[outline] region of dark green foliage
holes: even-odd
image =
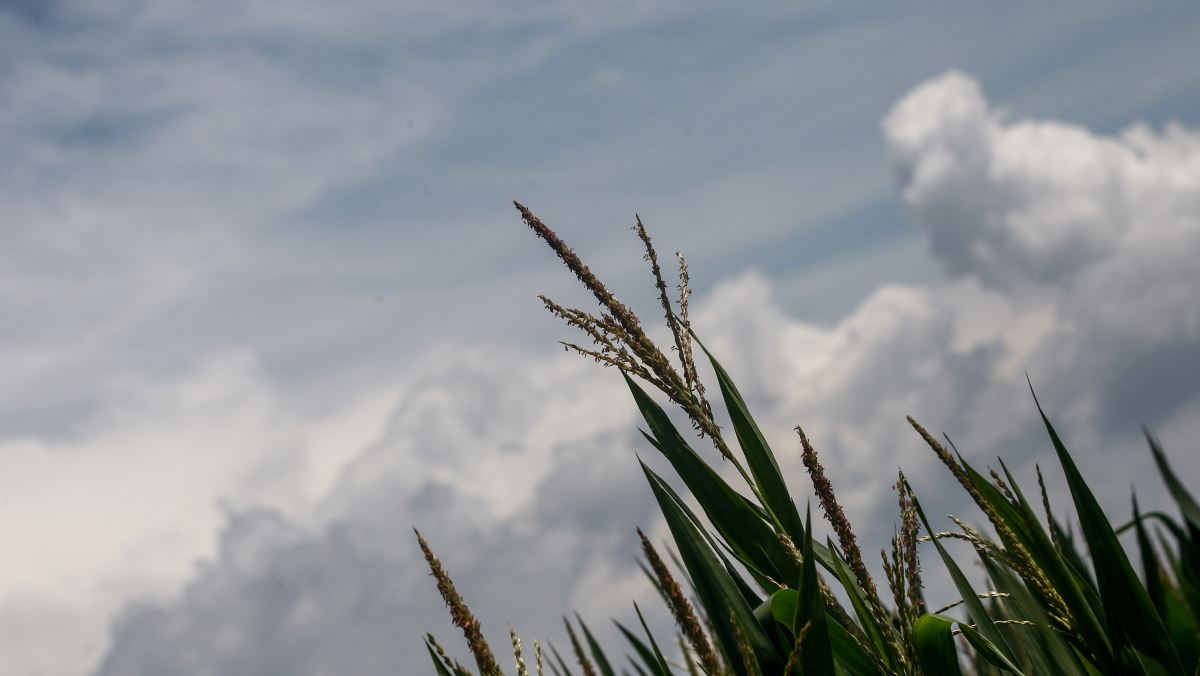
[[[814,540],[810,514],[802,521],[774,454],[727,371],[701,343],[715,374],[741,457],[732,450],[715,421],[691,358],[692,331],[687,319],[687,276],[682,273],[678,314],[668,300],[649,238],[640,226],[684,378],[678,377],[632,316],[550,230],[520,206],[525,219],[594,293],[607,313],[599,318],[546,301],[549,308],[597,340],[599,353],[567,345],[621,370],[646,426],[643,436],[676,475],[665,478],[638,459],[669,530],[698,613],[692,615],[675,582],[673,612],[679,625],[705,623],[678,652],[655,640],[636,605],[641,634],[615,623],[629,647],[628,662],[636,674],[843,675],[1067,674],[1200,675],[1200,506],[1175,473],[1158,441],[1146,433],[1151,455],[1180,514],[1179,519],[1158,511],[1143,514],[1134,500],[1132,521],[1117,529],[1104,514],[1085,477],[1039,403],[1038,412],[1070,492],[1074,516],[1061,523],[1055,518],[1038,469],[1041,509],[1035,509],[1004,462],[991,481],[914,422],[915,427],[988,520],[988,533],[956,520],[958,531],[937,532],[904,476],[897,485],[906,541],[898,528],[887,573],[893,608],[884,607],[844,517],[828,519],[840,542]],[[961,600],[946,609],[926,613],[916,563],[918,521]],[[736,470],[744,486],[736,488],[693,447],[639,380],[659,389]],[[950,537],[970,542],[988,583],[985,589],[976,588],[940,540]],[[576,643],[580,661],[604,676],[621,673],[578,616],[590,659]],[[802,432],[807,467],[827,516],[836,498]],[[426,641],[438,676],[458,676],[460,668]],[[1131,530],[1136,539],[1136,568],[1118,535]],[[572,673],[553,647],[554,660],[545,662],[556,673]],[[671,485],[678,479],[697,511]],[[697,645],[708,649],[707,663],[697,657]]]
[[[877,620],[862,589],[834,544],[817,545],[809,521],[799,522],[774,457],[725,371],[712,359],[758,491],[771,505],[760,504],[736,491],[693,449],[660,406],[628,376],[627,383],[649,429],[645,439],[666,459],[699,504],[705,519],[697,517],[665,480],[643,463],[643,470],[666,521],[714,643],[731,674],[801,674],[956,674],[963,668],[979,673],[1060,674],[1192,674],[1200,665],[1199,595],[1197,504],[1174,473],[1161,447],[1149,437],[1152,455],[1183,517],[1179,523],[1164,513],[1142,514],[1134,501],[1133,522],[1118,530],[1111,525],[1047,416],[1041,418],[1067,481],[1088,554],[1085,558],[1057,521],[1044,524],[1005,465],[1005,483],[993,485],[960,456],[959,467],[985,507],[1002,525],[999,541],[969,530],[962,537],[973,542],[992,589],[981,595],[936,536],[931,543],[961,597],[964,620],[936,612],[920,615],[907,632]],[[628,657],[636,673],[663,676],[676,673],[638,611],[643,637],[617,623],[633,654]],[[618,673],[585,623],[576,618],[599,675]],[[822,569],[850,603],[854,617],[837,613],[818,582]],[[1135,531],[1141,572],[1138,576],[1117,536],[1126,528]],[[910,635],[913,664],[888,649],[889,642]],[[449,675],[453,666],[428,647],[437,674]],[[1059,596],[1056,602],[1030,583],[1040,578]],[[914,496],[915,507],[927,534],[935,531]],[[551,670],[572,673],[555,650]],[[775,587],[775,580],[793,580],[795,586]],[[797,538],[798,551],[786,545]]]
[[[918,619],[913,628],[913,639],[920,667],[925,673],[952,676],[961,675],[953,633],[955,620],[934,614],[925,614]]]

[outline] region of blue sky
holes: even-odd
[[[854,517],[888,524],[890,467],[940,478],[902,425],[906,413],[953,434],[982,459],[1000,452],[1028,471],[1045,454],[1023,389],[1026,370],[1080,448],[1112,509],[1124,509],[1130,481],[1150,499],[1159,491],[1140,454],[1136,425],[1149,422],[1182,457],[1200,426],[1200,322],[1193,300],[1200,187],[1200,71],[1194,67],[1200,12],[1098,3],[1073,7],[765,3],[754,10],[714,3],[232,2],[0,2],[0,313],[0,457],[0,527],[15,554],[0,560],[0,656],[10,674],[422,673],[421,630],[451,635],[407,529],[420,524],[497,638],[510,620],[529,638],[557,638],[557,616],[576,607],[592,618],[629,615],[628,600],[651,597],[636,569],[634,527],[660,528],[635,466],[636,418],[618,378],[562,354],[553,341],[571,336],[542,311],[536,293],[586,305],[573,281],[520,223],[510,201],[526,203],[564,236],[633,307],[657,316],[630,224],[639,212],[664,252],[684,249],[692,266],[697,324],[764,418],[799,495],[806,491],[788,429],[801,422],[819,444]]]

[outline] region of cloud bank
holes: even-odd
[[[636,445],[633,413],[614,373],[598,374],[588,364],[562,356],[553,360],[478,348],[429,356],[428,366],[411,375],[381,430],[344,469],[310,521],[303,523],[268,508],[235,511],[223,529],[217,553],[172,601],[131,605],[114,624],[114,641],[97,674],[395,673],[424,670],[420,635],[430,628],[449,638],[448,624],[410,530],[416,524],[427,533],[498,642],[508,621],[532,636],[552,634],[559,611],[579,607],[603,627],[605,617],[625,612],[631,599],[646,592],[632,563],[635,538],[630,524],[652,522],[654,501],[641,485],[630,449]]]
[[[1200,134],[1173,122],[1158,132],[1137,123],[1115,137],[1100,136],[1076,126],[1054,121],[1016,120],[987,104],[977,83],[954,71],[918,87],[895,106],[883,123],[912,220],[928,234],[932,249],[948,273],[1003,297],[1023,314],[1044,306],[1052,315],[1051,331],[1035,348],[1027,367],[1047,381],[1069,381],[1072,387],[1093,392],[1077,405],[1086,407],[1105,431],[1143,421],[1155,426],[1196,395],[1200,364],[1195,358],[1200,332],[1200,307],[1191,299],[1200,284],[1200,269],[1194,264],[1200,245]]]
[[[948,432],[981,464],[1000,452],[1021,471],[1047,455],[1024,382],[1026,370],[1110,508],[1123,510],[1130,479],[1143,494],[1156,495],[1158,481],[1148,472],[1135,427],[1144,421],[1162,434],[1185,476],[1200,472],[1200,463],[1183,445],[1200,429],[1200,306],[1192,298],[1200,283],[1200,134],[1175,123],[1158,132],[1137,124],[1116,136],[1103,136],[1066,122],[1018,119],[987,102],[977,81],[952,71],[921,84],[897,102],[882,122],[906,208],[950,279],[930,286],[882,286],[843,319],[827,326],[803,322],[779,304],[772,280],[752,271],[724,281],[696,304],[694,323],[751,400],[798,495],[808,493],[789,428],[798,422],[811,432],[853,519],[875,540],[891,521],[890,471],[902,464],[918,489],[933,493],[946,479],[902,422],[907,413]],[[649,452],[632,431],[638,420],[615,374],[569,359],[496,349],[438,350],[394,387],[399,393],[377,435],[357,449],[307,521],[267,508],[238,510],[223,527],[219,550],[174,598],[131,605],[113,625],[110,648],[95,672],[99,676],[235,674],[420,673],[427,668],[417,635],[428,628],[453,641],[408,529],[414,522],[425,530],[498,646],[510,620],[527,638],[557,636],[554,617],[576,607],[596,626],[608,615],[627,615],[628,599],[648,597],[635,566],[634,525],[654,527],[654,507],[633,462],[633,452]]]

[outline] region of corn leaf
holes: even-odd
[[[597,667],[603,676],[616,676],[607,657],[589,629],[577,612],[576,619],[583,632],[584,636]]]
[[[779,541],[773,528],[751,507],[752,503],[736,491],[694,451],[674,426],[665,412],[636,382],[626,375],[626,380],[638,407],[650,429],[653,444],[667,459],[697,501],[724,542],[730,546],[738,559],[754,572],[776,579],[794,579],[799,569]]]
[[[705,353],[714,369],[739,444],[746,459],[749,469],[761,492],[765,508],[772,514],[783,529],[797,543],[806,535],[801,526],[800,517],[774,455],[751,414],[744,400],[727,372],[697,338],[697,343]]]
[[[805,524],[802,557],[802,569],[799,582],[798,597],[792,622],[793,632],[799,632],[806,624],[810,627],[801,651],[800,665],[804,674],[825,674],[833,672],[834,660],[830,645],[826,616],[825,602],[819,589],[811,526],[811,512],[807,511]]]
[[[959,460],[972,483],[989,505],[995,509],[1001,521],[1011,529],[1054,586],[1076,620],[1076,627],[1088,650],[1103,664],[1110,659],[1111,645],[1097,617],[1103,610],[1097,591],[1088,581],[1074,570],[1072,565],[1055,546],[1021,491],[1018,484],[1001,461],[1011,488],[1018,499],[1018,506],[1013,505],[959,454]]]
[[[443,663],[441,659],[426,639],[425,643],[430,657],[434,664],[437,676],[451,676],[451,674]]]
[[[943,616],[927,613],[918,618],[912,629],[912,637],[916,654],[923,673],[951,676],[961,676],[953,633],[953,626],[956,621]]]
[[[1190,527],[1200,532],[1200,506],[1179,479],[1171,467],[1161,446],[1148,430],[1144,430],[1145,435],[1160,473],[1168,489]]]
[[[933,538],[933,542],[961,598],[969,619],[978,629],[978,633],[994,646],[1008,666],[1013,664],[1014,656],[1012,648],[982,604],[976,592],[958,565],[937,538]],[[914,491],[911,499],[927,532],[934,532],[922,507]],[[1020,673],[1013,665],[1010,670]]]
[[[727,654],[737,654],[737,642],[730,614],[736,617],[738,625],[745,634],[755,656],[765,670],[774,670],[782,667],[782,659],[754,616],[753,607],[749,605],[726,568],[709,545],[697,526],[681,509],[682,501],[674,491],[646,465],[642,463],[642,468],[652,488],[701,603],[705,607],[716,634]],[[735,670],[740,674],[745,674],[744,669],[735,663]]]
[[[1027,672],[1035,674],[1053,673],[1067,676],[1071,675],[1086,676],[1088,673],[1079,660],[1078,654],[1060,633],[1051,626],[1051,621],[1044,608],[1044,602],[1039,601],[1014,572],[1006,566],[984,555],[981,560],[995,590],[1008,595],[1004,601],[1007,617],[1033,622],[1034,626],[1031,630],[1022,633],[1013,641],[1018,654],[1024,658],[1022,664],[1027,666]]]
[[[1154,661],[1169,673],[1184,673],[1166,629],[1142,583],[1137,577],[1110,523],[1051,423],[1034,396],[1035,402],[1066,477],[1082,530],[1090,552],[1097,584],[1104,592],[1104,607],[1109,636],[1115,648],[1119,645],[1130,645]]]
[[[883,676],[879,664],[849,632],[848,630],[836,621],[827,620],[826,624],[830,639],[830,644],[838,666],[850,674],[857,676]]]
[[[1000,460],[1000,465],[1020,506],[1019,523],[1004,521],[1012,528],[1033,559],[1046,575],[1072,614],[1076,628],[1091,653],[1097,656],[1099,661],[1106,662],[1111,651],[1111,645],[1098,618],[1103,614],[1103,607],[1093,581],[1086,576],[1086,566],[1066,535],[1060,531],[1060,540],[1063,544],[1063,549],[1058,548],[1045,530],[1004,461]],[[963,461],[968,471],[978,477],[973,483],[983,479]],[[1059,524],[1050,516],[1049,528],[1057,529]],[[1044,609],[1049,612],[1044,599],[1038,597]]]
[[[882,656],[888,656],[889,652],[883,633],[885,631],[890,631],[891,627],[880,627],[871,610],[863,590],[842,556],[837,550],[830,538],[826,545],[832,556],[834,567],[833,573],[847,595],[858,619],[859,624],[876,654]]]
[[[659,659],[656,645],[653,652],[645,643],[622,624],[614,620],[614,623],[641,659],[643,664],[653,676],[670,676],[670,671],[665,662]],[[638,669],[638,665],[634,661],[634,666]],[[629,660],[633,661],[631,656]]]

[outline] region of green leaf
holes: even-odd
[[[578,613],[576,613],[576,619],[583,632],[590,651],[600,671],[603,676],[616,676],[606,656],[598,643]]]
[[[743,579],[738,571],[725,555],[725,551],[732,551],[725,543],[717,540],[706,530],[698,516],[674,492],[670,491],[680,509],[692,523],[717,555],[749,607],[757,607],[763,602],[753,587]],[[676,565],[682,568],[687,567],[679,561],[673,550],[667,550]],[[765,577],[762,581],[762,587],[773,586]],[[755,570],[747,566],[756,577],[759,573]]]
[[[831,649],[839,666],[847,672],[856,676],[883,676],[878,663],[850,633],[846,628],[836,621],[827,620],[827,629],[829,633]]]
[[[852,637],[845,628],[826,614],[825,624],[830,650],[837,664],[848,673],[860,676],[880,676],[880,672],[877,664],[857,640]],[[796,614],[796,607],[799,594],[797,590],[785,588],[777,591],[770,598],[772,616],[781,624],[789,627]],[[811,628],[805,646],[812,636]],[[813,673],[834,673],[817,671]]]
[[[1101,662],[1107,662],[1111,647],[1099,619],[1103,612],[1103,607],[1093,581],[1086,574],[1087,569],[1081,557],[1051,514],[1047,515],[1049,529],[1058,530],[1063,549],[1059,549],[1043,527],[1015,478],[1001,458],[1000,464],[1018,501],[1024,524],[1005,523],[1017,532],[1018,538],[1063,600],[1074,619],[1074,625],[1089,652],[1097,656]],[[1053,611],[1040,596],[1039,601],[1046,612]]]
[[[1018,506],[1014,506],[959,454],[959,460],[972,483],[990,506],[994,507],[1002,522],[1011,529],[1063,599],[1075,620],[1075,627],[1083,640],[1083,646],[1102,663],[1110,662],[1111,647],[1096,614],[1103,612],[1099,598],[1093,586],[1075,570],[1071,564],[1055,546],[1002,460],[1001,465],[1018,500]],[[1048,613],[1052,611],[1044,599],[1038,598]]]
[[[1172,637],[1179,654],[1180,659],[1185,669],[1193,673],[1200,669],[1200,643],[1197,639],[1200,634],[1200,626],[1188,607],[1177,588],[1168,588],[1166,592],[1164,603],[1165,607],[1164,616],[1167,628]]]
[[[658,665],[664,670],[669,673],[670,669],[666,660],[649,629],[642,613],[636,602],[634,604],[636,614],[649,642]]]
[[[1132,500],[1135,527],[1147,592],[1164,623],[1178,654],[1181,663],[1187,672],[1194,670],[1200,660],[1200,628],[1179,591],[1172,581],[1156,552],[1144,523],[1146,516],[1140,513],[1136,496]]]
[[[1009,596],[1002,600],[1007,617],[1032,621],[1034,625],[1011,639],[1017,652],[1028,659],[1028,672],[1035,674],[1053,674],[1065,676],[1089,676],[1080,662],[1078,652],[1068,645],[1062,634],[1052,628],[1042,600],[1038,600],[1011,569],[988,556],[981,556],[980,559],[995,590]]]
[[[1000,631],[980,601],[976,592],[963,573],[961,569],[938,539],[934,537],[933,542],[963,602],[964,607],[971,622],[977,626],[980,634],[993,644],[1008,663],[1013,663],[1015,657],[1011,646]],[[914,491],[911,498],[919,516],[928,534],[934,532],[922,507]],[[1021,673],[1014,666],[1014,671]]]
[[[643,642],[634,634],[621,623],[614,620],[614,623],[642,660],[642,664],[655,676],[671,676],[669,668],[660,662],[654,651]],[[638,666],[635,661],[635,668]]]
[[[993,643],[973,627],[959,622],[959,629],[968,642],[975,648],[978,654],[995,667],[1017,674],[1023,673],[1019,667],[1011,660]]]
[[[1035,395],[1034,399],[1066,477],[1082,530],[1090,552],[1097,583],[1104,593],[1104,610],[1109,635],[1116,650],[1119,644],[1128,643],[1171,673],[1184,673],[1171,640],[1145,588],[1134,571],[1108,519],[1042,408]]]
[[[886,663],[891,663],[889,658],[890,652],[882,632],[891,631],[891,627],[882,627],[878,624],[866,598],[865,592],[861,587],[842,556],[837,550],[830,538],[826,546],[832,554],[833,572],[850,600],[861,627],[869,642],[869,647],[874,649],[875,653]]]
[[[801,527],[800,516],[785,482],[775,457],[744,401],[729,375],[698,338],[697,343],[708,357],[717,377],[720,389],[737,438],[750,470],[765,502],[764,506],[775,518],[782,528],[795,542],[799,542],[806,532]]]
[[[792,625],[795,632],[799,632],[804,625],[809,624],[809,631],[802,648],[800,664],[804,674],[826,674],[833,673],[834,665],[826,619],[825,603],[819,588],[813,544],[811,524],[811,511],[806,511],[802,557],[803,563],[799,582],[798,595]]]
[[[784,588],[778,590],[769,597],[770,608],[772,617],[778,622],[794,632],[795,630],[794,621],[796,612],[798,593],[795,589]]]
[[[1149,431],[1144,428],[1144,432],[1161,475],[1168,489],[1189,525],[1194,529],[1200,530],[1200,506],[1178,478],[1171,467],[1161,446]]]
[[[1170,516],[1160,511],[1150,511],[1141,514],[1141,519],[1145,521],[1155,520],[1163,527],[1167,529],[1176,540],[1183,541],[1187,540],[1188,536],[1183,527]],[[1137,524],[1137,520],[1131,520],[1115,529],[1116,535],[1122,535],[1126,532],[1135,528]]]
[[[549,644],[550,649],[553,656],[557,661],[561,671],[562,676],[573,676],[573,673],[570,669],[567,662],[561,656],[553,644]],[[546,663],[558,674],[558,669],[554,666],[554,662],[547,660]]]
[[[1002,670],[1018,674],[1023,672],[1004,655],[997,646],[969,625],[943,615],[925,613],[915,622],[913,628],[913,640],[919,661],[924,672],[928,674],[961,674],[953,634],[953,628],[956,624],[964,637],[989,664]]]
[[[436,672],[438,676],[451,676],[451,674],[441,660],[433,648],[429,643],[427,639],[425,642],[430,657],[434,664]]]
[[[781,658],[755,618],[753,610],[694,522],[681,509],[682,501],[666,483],[643,463],[642,468],[652,488],[701,603],[704,607],[716,634],[727,654],[737,655],[737,642],[730,616],[735,616],[759,663],[768,671],[780,670],[783,666]],[[743,667],[735,664],[737,672],[744,675]]]
[[[1143,570],[1143,577],[1145,581],[1147,594],[1160,616],[1165,616],[1165,591],[1161,564],[1150,540],[1149,535],[1144,526],[1142,516],[1139,509],[1136,493],[1132,497],[1132,507],[1137,539]]]
[[[922,671],[926,674],[932,674],[952,676],[961,676],[953,633],[953,626],[955,621],[936,614],[923,614],[914,624],[912,630],[912,640]]]
[[[766,575],[773,579],[794,579],[799,570],[776,535],[774,529],[750,501],[735,490],[695,452],[674,426],[665,412],[635,381],[624,376],[636,403],[652,434],[648,439],[666,458],[700,505],[712,525],[734,552],[735,556],[763,581]]]

